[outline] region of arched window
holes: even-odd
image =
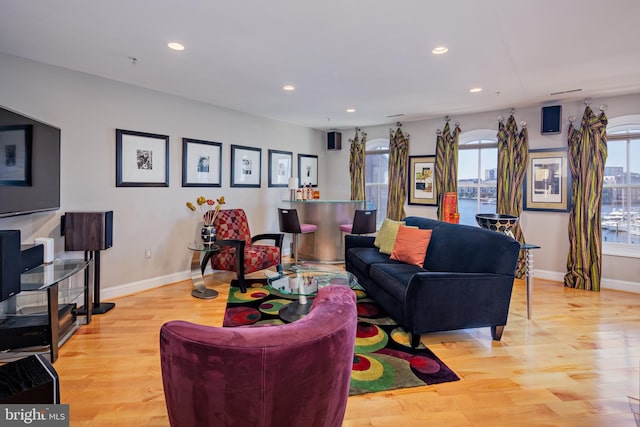
[[[371,201],[377,209],[377,224],[379,228],[386,215],[388,195],[388,186],[389,182],[388,175],[389,147],[389,139],[382,138],[378,138],[367,141],[366,146],[365,161],[366,165],[365,178],[365,194],[366,200]]]
[[[640,257],[640,115],[633,115],[614,118],[609,120],[607,128],[607,159],[605,164],[602,203],[602,227],[603,253],[612,255],[635,256]]]
[[[460,224],[477,225],[475,217],[476,213],[496,213],[497,183],[497,130],[481,129],[463,133],[459,135],[458,156],[458,207],[460,215]]]

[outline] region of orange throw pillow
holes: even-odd
[[[428,230],[418,229],[400,225],[394,246],[390,258],[396,260],[409,264],[417,265],[422,268],[426,255],[427,250],[432,234],[432,230]]]

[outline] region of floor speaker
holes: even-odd
[[[550,106],[542,107],[541,112],[541,134],[559,134],[561,131],[561,108],[560,104],[555,106]]]
[[[93,296],[94,300],[91,309],[92,314],[103,314],[112,309],[116,303],[105,302],[101,302],[100,297],[100,251],[112,247],[113,243],[113,211],[90,211],[88,212],[66,212],[62,219],[61,227],[62,233],[65,237],[65,251],[85,251],[85,258],[88,253],[93,253],[94,261],[94,289]],[[79,310],[79,314],[86,314],[86,311]],[[83,307],[84,310],[88,310],[88,307]]]
[[[62,230],[65,237],[65,251],[95,251],[109,249],[113,244],[113,211],[96,211],[94,212],[66,212],[63,218]]]
[[[3,301],[20,292],[21,258],[21,234],[19,230],[0,230],[0,301]]]
[[[0,404],[60,404],[58,375],[53,367],[45,357],[41,355],[33,355],[0,366]]]
[[[327,135],[327,139],[328,143],[327,146],[328,150],[341,150],[341,133],[339,132],[329,132]]]

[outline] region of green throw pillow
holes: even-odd
[[[379,250],[381,253],[389,255],[392,253],[395,242],[398,232],[399,226],[406,223],[403,221],[396,221],[385,218],[380,229],[377,234],[374,244]]]

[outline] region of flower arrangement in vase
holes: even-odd
[[[186,205],[191,211],[198,212],[202,215],[203,225],[201,232],[203,243],[210,244],[215,241],[216,232],[213,224],[223,204],[225,204],[224,195],[216,200],[204,198],[206,197],[201,196],[196,199],[196,206],[191,202],[187,202]]]

